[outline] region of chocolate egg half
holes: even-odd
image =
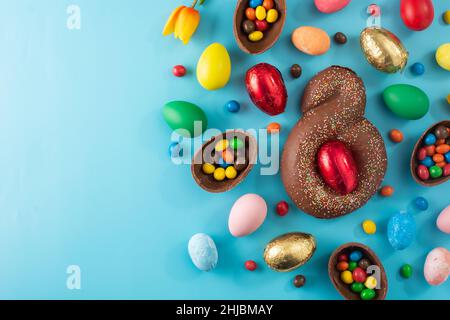
[[[295,269],[306,263],[313,255],[316,249],[316,242],[314,237],[310,234],[298,232],[293,232],[282,235],[274,239],[268,243],[264,251],[264,259],[268,266],[275,271],[284,272],[290,271]]]

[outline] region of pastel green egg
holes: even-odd
[[[430,102],[428,97],[424,91],[417,87],[406,84],[396,84],[388,87],[384,90],[383,95],[384,102],[391,111],[398,116],[405,119],[414,120],[422,118],[429,110]]]
[[[172,101],[165,104],[163,108],[163,113],[164,119],[170,128],[185,137],[195,137],[201,135],[206,130],[208,122],[207,117],[204,111],[196,105],[185,101]]]
[[[225,86],[229,81],[231,73],[231,61],[227,49],[222,45],[218,43],[213,43],[204,50],[198,62],[196,71],[197,79],[201,86],[208,90],[216,90]]]

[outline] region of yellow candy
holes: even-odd
[[[344,283],[349,284],[353,283],[353,279],[352,272],[351,272],[348,270],[341,272],[341,279]]]
[[[248,37],[250,41],[255,42],[260,41],[263,37],[263,33],[260,31],[255,31],[250,34],[249,35]]]
[[[236,169],[232,166],[230,166],[226,168],[225,173],[225,174],[228,179],[232,179],[236,178],[237,174],[237,173]]]
[[[364,284],[367,288],[372,289],[376,288],[377,284],[377,281],[375,277],[372,276],[368,276]]]
[[[449,105],[450,103],[450,93],[447,97],[447,101]]]
[[[268,23],[275,23],[278,19],[278,11],[275,9],[271,9],[267,12],[267,16],[266,19]]]
[[[448,10],[444,13],[443,18],[443,19],[446,24],[450,24],[450,10]]]
[[[213,175],[215,180],[220,181],[224,180],[226,176],[225,175],[225,169],[221,167],[216,169],[215,170]]]
[[[374,221],[370,220],[365,220],[362,225],[364,232],[368,234],[375,234],[376,230],[376,225]]]
[[[205,174],[212,174],[215,170],[215,166],[209,163],[206,163],[202,165],[202,169]]]
[[[256,18],[261,21],[266,19],[266,9],[262,6],[258,6],[256,9],[255,15],[256,13]]]
[[[217,152],[221,152],[226,149],[227,149],[227,148],[229,144],[228,140],[224,139],[220,141],[215,145],[215,149]]]
[[[439,65],[440,66],[444,69],[450,71],[450,43],[447,43],[442,45],[437,49],[436,54],[436,60]]]

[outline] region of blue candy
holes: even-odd
[[[251,0],[249,1],[249,5],[251,8],[255,8],[262,5],[263,1],[264,0]]]
[[[239,112],[240,108],[240,106],[239,102],[235,101],[236,100],[231,100],[225,104],[226,109],[230,112],[232,113],[236,113]]]
[[[174,157],[182,157],[183,155],[183,150],[178,142],[174,142],[170,144],[168,150],[169,155],[171,158]]]
[[[217,164],[221,167],[226,169],[228,167],[232,165],[224,161],[222,157],[220,157]]]
[[[188,251],[192,261],[195,266],[199,269],[203,271],[209,271],[215,268],[217,264],[218,260],[218,253],[217,248],[212,238],[206,234],[198,233],[191,237],[188,244]]]
[[[414,202],[416,206],[419,210],[424,211],[428,209],[428,202],[425,198],[421,197],[417,197]]]
[[[423,75],[425,71],[425,66],[421,63],[414,63],[411,67],[411,71],[416,75]]]
[[[349,256],[349,259],[352,261],[358,262],[362,257],[362,253],[361,252],[356,250],[356,251],[351,252]]]
[[[447,163],[450,163],[450,151],[444,154],[445,160]]]
[[[427,145],[431,145],[435,144],[437,140],[435,135],[432,133],[430,133],[426,135],[424,139],[424,143]]]
[[[393,215],[389,220],[387,228],[387,233],[388,239],[392,247],[397,250],[402,250],[408,247],[413,241],[415,237],[416,231],[416,224],[413,216],[406,212],[401,212]]]
[[[430,156],[425,157],[421,162],[420,160],[420,163],[429,168],[430,167],[434,165],[435,165],[435,163]]]

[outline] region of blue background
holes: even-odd
[[[288,0],[287,22],[278,43],[269,51],[259,56],[249,56],[238,50],[232,32],[233,1],[207,0],[201,11],[202,19],[199,29],[188,46],[160,34],[165,20],[176,6],[186,1],[174,1],[28,0],[12,1],[0,0],[0,298],[139,298],[341,299],[328,279],[327,260],[334,248],[348,241],[360,241],[372,247],[382,260],[388,273],[390,299],[450,299],[450,281],[438,287],[428,286],[423,277],[423,264],[427,253],[436,246],[450,247],[450,237],[434,227],[437,215],[449,202],[449,183],[432,188],[420,187],[410,177],[408,163],[414,142],[429,125],[450,116],[450,109],[445,100],[450,91],[450,73],[438,67],[433,58],[437,46],[450,41],[450,27],[442,23],[441,14],[450,7],[450,0],[434,1],[436,17],[432,26],[423,32],[412,32],[404,26],[399,16],[399,1],[379,0],[383,13],[382,24],[401,38],[410,53],[410,65],[418,60],[426,65],[426,74],[415,78],[408,69],[402,74],[388,75],[378,72],[366,63],[359,47],[359,34],[366,24],[365,8],[373,1],[355,0],[341,12],[325,16],[314,9],[312,0]],[[293,208],[285,218],[277,217],[273,208],[278,201],[287,198],[279,176],[260,176],[258,165],[241,185],[226,194],[209,194],[198,187],[193,180],[188,166],[174,166],[166,154],[171,132],[162,119],[161,109],[165,102],[176,98],[199,104],[208,115],[210,128],[263,128],[271,121],[282,123],[282,142],[300,116],[299,101],[304,86],[313,74],[333,64],[344,65],[354,69],[365,81],[368,96],[367,115],[385,137],[389,160],[385,183],[395,187],[395,195],[387,200],[376,195],[365,207],[348,216],[332,221],[317,220]],[[282,71],[290,95],[285,114],[272,118],[252,106],[243,85],[244,71],[258,62],[272,63]],[[315,234],[319,248],[308,264],[291,273],[277,273],[268,269],[261,258],[265,244],[274,237],[289,231],[302,231]],[[396,82],[414,84],[425,90],[431,99],[431,111],[421,120],[408,121],[397,118],[383,105],[379,95],[385,87]],[[201,52],[212,42],[220,42],[230,51],[233,67],[231,81],[224,89],[208,93],[198,83],[193,72]],[[228,233],[227,222],[229,210],[238,197],[251,191],[262,195],[270,207],[267,220],[257,232],[245,238],[235,239]],[[418,230],[414,243],[404,251],[396,252],[390,247],[385,234],[387,220],[396,210],[408,208],[415,197],[421,195],[429,200],[430,210],[415,214]],[[350,41],[344,46],[334,45],[324,56],[310,57],[298,52],[290,43],[290,33],[301,24],[321,27],[331,35],[338,31],[346,32]],[[202,273],[193,266],[187,253],[187,241],[196,232],[206,232],[215,239],[219,252],[219,264],[213,272]],[[66,27],[66,7],[75,3],[81,7],[82,29],[70,31]],[[66,289],[66,267],[73,264],[81,267],[81,290]],[[363,234],[360,223],[369,218],[377,222],[379,232],[371,236]],[[395,146],[386,137],[391,128],[402,129],[405,141]],[[416,271],[410,280],[401,279],[397,271],[403,263],[411,263]],[[222,107],[230,99],[240,100],[243,107],[239,114],[229,114]],[[189,70],[188,76],[180,79],[172,77],[171,67],[183,63]],[[300,79],[294,80],[287,74],[292,63],[300,63],[305,71]],[[307,285],[301,289],[293,288],[292,279],[298,272],[307,276]],[[255,259],[261,267],[253,273],[244,270],[243,264],[246,259]]]

